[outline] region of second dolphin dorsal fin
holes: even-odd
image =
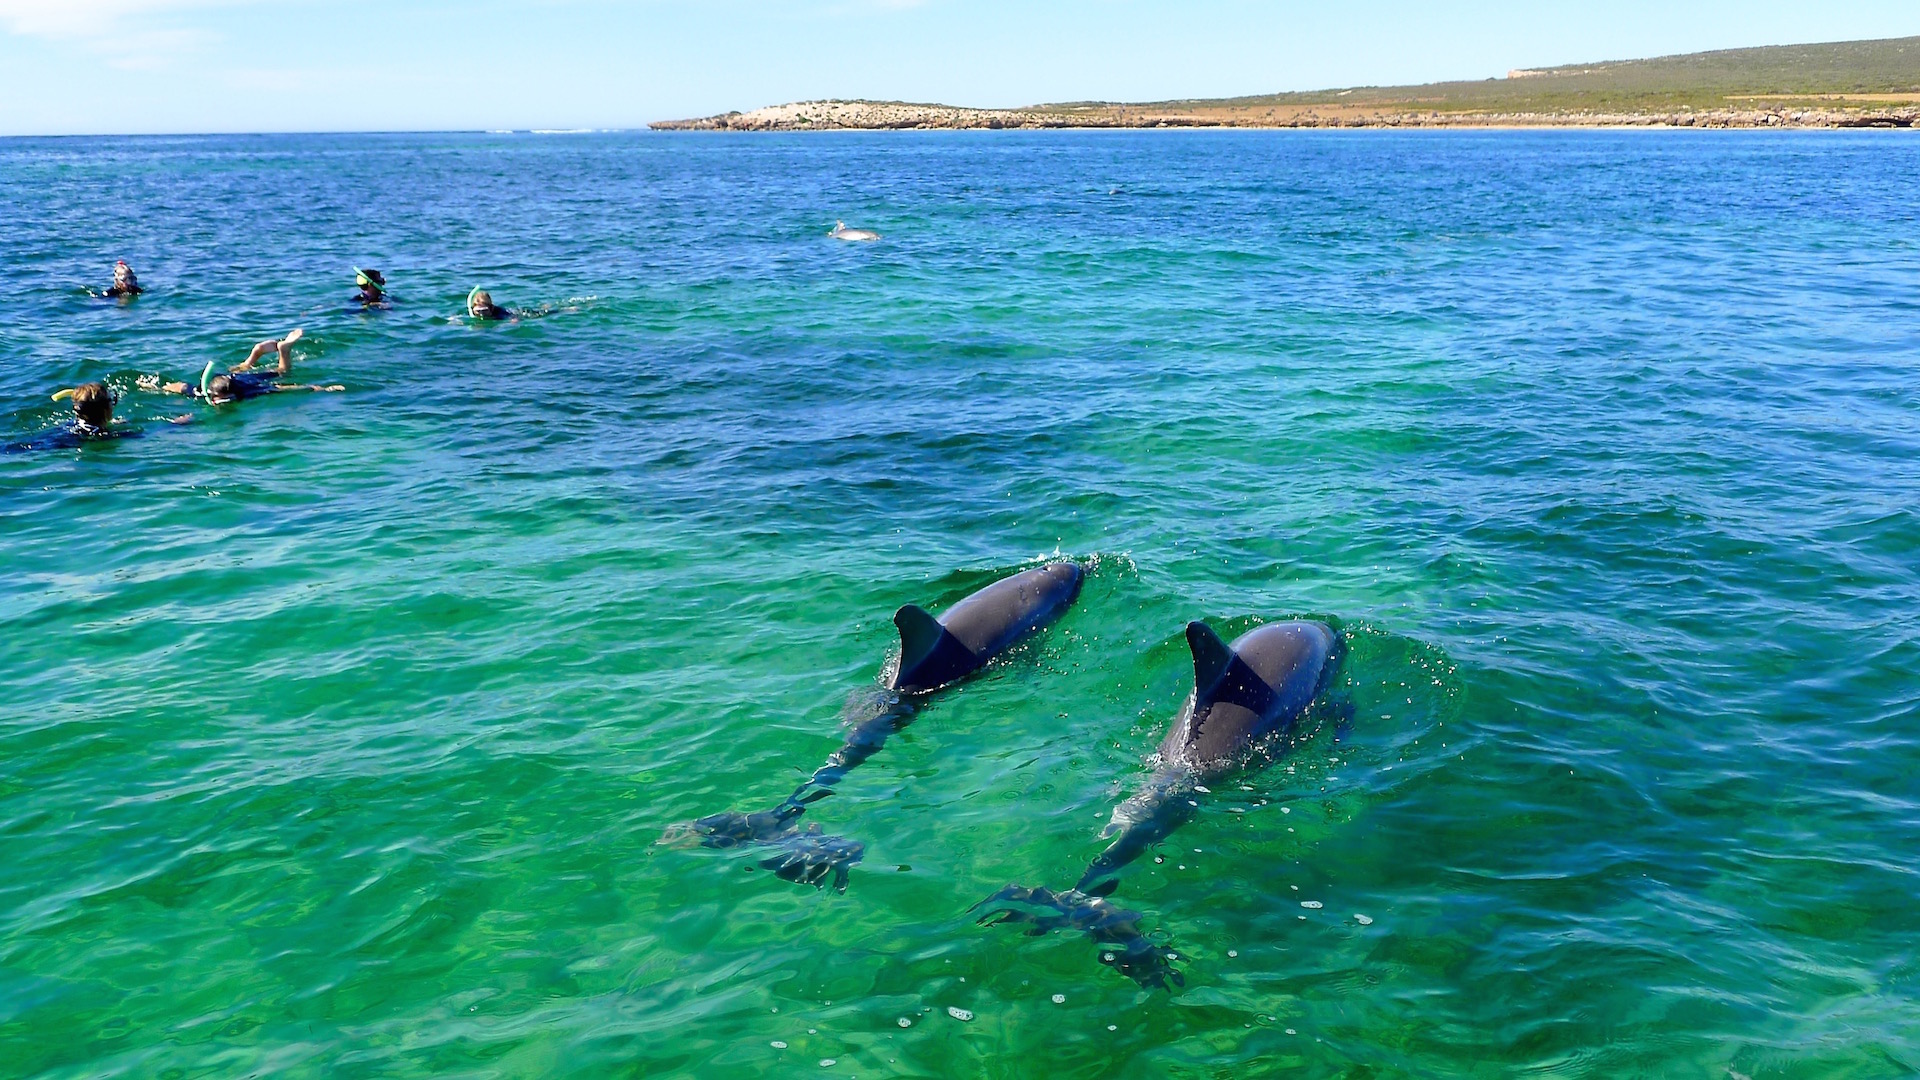
[[[902,675],[912,671],[929,657],[939,645],[945,629],[930,613],[917,605],[906,604],[897,611],[893,620],[901,635],[901,655],[897,671]]]
[[[1194,621],[1187,625],[1187,637],[1193,657],[1196,696],[1205,697],[1227,673],[1234,658],[1231,648],[1204,622]]]

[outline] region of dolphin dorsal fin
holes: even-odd
[[[1205,696],[1227,673],[1234,658],[1231,648],[1204,622],[1194,621],[1187,625],[1187,637],[1193,657],[1196,695]]]
[[[906,604],[897,611],[893,620],[901,635],[901,654],[898,671],[903,674],[911,671],[929,657],[935,650],[946,632],[944,627],[926,610],[916,605]]]

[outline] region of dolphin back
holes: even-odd
[[[1053,620],[1075,600],[1083,577],[1081,567],[1070,561],[1059,561],[996,581],[960,600],[937,619],[912,604],[902,607],[894,617],[901,634],[901,659],[889,688],[906,693],[924,692],[946,685],[979,669],[1026,634]]]
[[[1192,705],[1170,731],[1161,748],[1162,758],[1210,772],[1222,766],[1236,766],[1259,742],[1296,722],[1327,687],[1340,659],[1339,635],[1322,622],[1299,620],[1263,625],[1226,645],[1206,623],[1189,623],[1187,635],[1195,666],[1195,691]]]

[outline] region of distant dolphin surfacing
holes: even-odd
[[[847,227],[844,221],[836,221],[835,228],[828,233],[829,238],[852,242],[868,242],[882,239],[879,233],[870,230]]]
[[[840,748],[786,799],[768,811],[749,813],[727,810],[669,830],[669,838],[690,833],[704,847],[727,848],[749,843],[778,843],[783,852],[763,860],[761,865],[788,880],[822,886],[831,872],[835,889],[845,890],[848,869],[862,858],[864,847],[859,841],[820,834],[817,826],[800,833],[794,827],[808,805],[827,796],[846,775],[880,751],[889,735],[905,727],[930,695],[975,673],[1023,637],[1053,621],[1075,601],[1084,575],[1080,566],[1070,561],[1056,561],[995,582],[961,599],[937,618],[912,603],[899,608],[893,619],[902,639],[900,659],[883,692],[863,704],[864,716],[852,722]]]
[[[1185,629],[1195,670],[1195,693],[1158,748],[1158,767],[1140,791],[1118,806],[1100,837],[1114,841],[1091,863],[1074,888],[1064,891],[1009,885],[974,907],[1003,903],[1029,904],[1041,910],[999,909],[980,918],[981,924],[1031,923],[1031,935],[1062,928],[1085,929],[1102,947],[1101,959],[1148,988],[1184,985],[1184,977],[1170,965],[1176,955],[1149,940],[1139,929],[1140,913],[1121,909],[1104,899],[1118,887],[1117,872],[1190,819],[1207,784],[1244,769],[1261,767],[1303,729],[1301,723],[1328,694],[1338,676],[1345,653],[1341,635],[1322,621],[1284,621],[1259,626],[1228,645],[1205,623],[1194,621]]]

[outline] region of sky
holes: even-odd
[[[1920,0],[1611,0],[1350,0],[1346,3],[1232,0],[594,0],[329,0],[0,0],[0,135],[585,128],[634,129],[649,122],[822,97],[926,101],[989,107],[1078,100],[1136,101],[1493,77],[1517,68],[1761,45],[1920,35]]]

